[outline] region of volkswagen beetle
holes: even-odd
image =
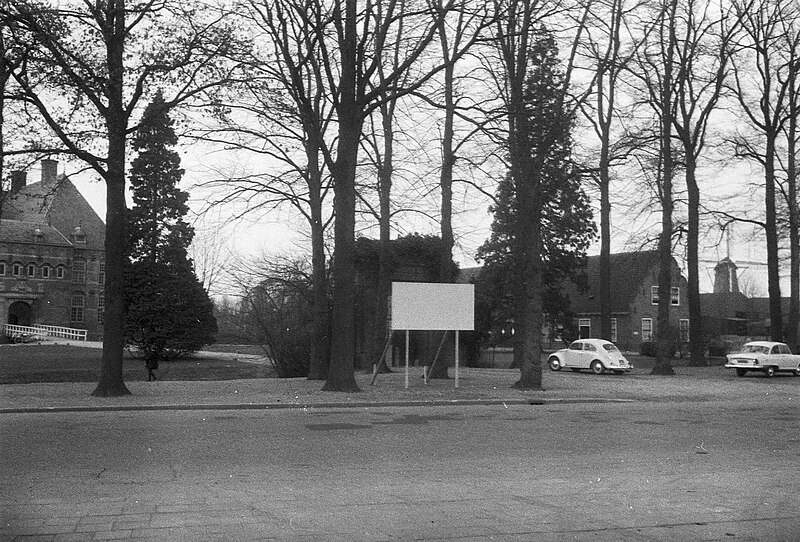
[[[600,339],[581,339],[573,342],[567,348],[556,351],[548,357],[548,364],[551,370],[556,371],[566,368],[576,371],[583,369],[589,369],[597,375],[609,371],[619,374],[630,371],[633,366],[613,343]]]

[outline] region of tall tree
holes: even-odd
[[[700,295],[699,247],[701,194],[698,178],[698,164],[706,147],[708,126],[720,100],[728,71],[731,52],[731,41],[736,25],[729,13],[722,9],[716,14],[709,0],[685,0],[681,5],[674,24],[677,28],[675,35],[676,64],[673,124],[676,136],[682,146],[688,199],[687,249],[690,363],[696,366],[705,365],[705,350]]]
[[[308,379],[321,381],[327,377],[330,339],[330,309],[326,236],[332,219],[330,205],[333,134],[333,91],[328,82],[323,63],[326,47],[325,37],[332,31],[331,4],[314,0],[242,0],[240,11],[253,38],[261,46],[235,53],[248,68],[248,78],[231,89],[217,112],[218,125],[206,131],[202,137],[244,155],[253,155],[260,169],[253,173],[247,172],[209,183],[205,186],[222,189],[223,196],[210,201],[211,206],[246,203],[245,209],[235,211],[239,216],[289,206],[294,208],[308,224],[312,265],[312,313],[314,318]],[[266,161],[271,167],[260,167]]]
[[[328,80],[333,82],[335,100],[334,105],[339,123],[336,156],[332,171],[334,184],[334,234],[332,336],[330,368],[324,391],[358,391],[354,373],[354,339],[355,263],[354,259],[355,231],[356,172],[358,153],[364,119],[384,100],[397,98],[413,91],[441,69],[441,64],[424,71],[386,98],[381,97],[382,88],[401,79],[417,61],[430,44],[443,17],[452,6],[451,0],[442,10],[432,9],[420,2],[399,0],[381,2],[380,16],[375,4],[361,4],[355,0],[336,3],[332,16],[335,28],[336,52],[328,51],[325,63]],[[378,84],[371,80],[383,58],[379,52],[385,49],[387,41],[397,36],[397,26],[401,23],[408,31],[404,56],[393,70],[384,74],[384,84]]]
[[[205,5],[201,11],[192,3],[169,0],[150,0],[130,5],[124,0],[64,3],[54,7],[29,0],[0,4],[0,25],[20,29],[33,39],[40,53],[28,59],[29,71],[15,70],[13,76],[26,98],[72,155],[85,162],[104,180],[107,188],[105,252],[106,266],[104,339],[100,380],[93,396],[116,396],[129,394],[122,375],[122,357],[124,346],[124,279],[126,226],[125,179],[127,138],[139,129],[130,119],[157,80],[171,93],[165,104],[173,107],[229,79],[228,64],[219,61],[226,48],[239,46],[231,29],[220,23],[218,12]]]
[[[497,75],[507,124],[507,149],[510,179],[513,184],[516,207],[514,234],[511,249],[514,255],[516,291],[514,360],[520,368],[521,376],[514,386],[521,389],[541,389],[542,282],[544,271],[542,256],[543,233],[541,219],[545,201],[545,170],[551,153],[571,127],[572,117],[568,109],[568,96],[576,45],[580,41],[585,21],[585,9],[572,35],[572,42],[563,74],[556,71],[557,59],[554,38],[540,26],[550,11],[563,8],[531,0],[507,2],[496,0],[494,9],[504,14],[495,25],[496,41],[502,74]],[[549,119],[534,126],[533,119]],[[537,93],[542,93],[548,100],[540,100]]]
[[[614,165],[624,160],[630,149],[624,137],[620,137],[622,113],[618,98],[622,84],[621,79],[636,47],[636,42],[626,32],[628,20],[642,6],[640,1],[630,2],[623,0],[604,0],[593,4],[582,53],[593,77],[592,85],[594,89],[591,96],[582,106],[584,115],[590,123],[599,143],[599,149],[596,162],[587,166],[596,171],[595,177],[600,193],[600,231],[599,280],[600,336],[609,341],[612,337],[611,287],[612,283],[610,259],[611,251],[611,185]]]
[[[180,189],[179,184],[184,172],[180,167],[180,157],[173,149],[178,141],[162,95],[159,91],[145,110],[132,144],[133,150],[138,153],[132,162],[130,179],[134,206],[128,213],[128,250],[130,265],[126,270],[126,313],[125,332],[126,342],[135,346],[144,356],[148,369],[156,369],[160,360],[196,351],[199,347],[213,342],[216,329],[212,302],[195,274],[187,250],[194,236],[194,230],[184,219],[188,211],[188,193]]]
[[[787,340],[795,352],[800,350],[800,201],[798,197],[798,151],[800,147],[800,14],[796,17],[788,17],[781,21],[783,39],[782,48],[785,58],[785,74],[781,74],[782,82],[787,88],[787,97],[786,120],[783,129],[786,142],[786,158],[784,166],[786,177],[784,194],[788,210],[790,289],[789,311],[787,317]]]
[[[741,21],[741,31],[737,45],[739,50],[732,60],[734,82],[733,86],[743,115],[750,128],[750,133],[741,133],[736,140],[736,155],[756,162],[763,168],[765,213],[763,222],[766,240],[770,325],[770,337],[776,341],[783,341],[783,318],[781,304],[778,214],[777,209],[778,182],[777,167],[779,144],[786,119],[787,98],[792,78],[785,75],[791,67],[786,61],[785,50],[781,43],[784,38],[784,22],[798,18],[798,8],[797,3],[775,0],[733,0],[732,4],[737,16]]]
[[[654,4],[642,30],[642,43],[635,55],[635,62],[629,66],[629,73],[638,79],[643,95],[643,101],[655,117],[653,137],[657,142],[656,175],[655,192],[661,208],[661,227],[658,240],[659,265],[658,282],[659,298],[656,323],[657,359],[651,373],[666,375],[674,374],[671,362],[674,339],[670,323],[670,312],[672,280],[672,252],[673,224],[675,202],[674,197],[675,157],[673,123],[676,70],[676,17],[679,0],[663,0]]]

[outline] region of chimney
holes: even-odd
[[[27,176],[25,171],[11,171],[11,182],[10,193],[15,193],[22,189],[22,188],[26,186],[26,176]]]
[[[43,159],[41,162],[41,178],[42,184],[55,183],[57,177],[58,161],[50,159]]]

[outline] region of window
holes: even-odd
[[[65,273],[65,268],[62,266],[58,266],[56,269],[56,278],[59,279],[64,279]]]
[[[0,262],[0,276],[4,276],[6,273],[6,265],[4,262]]]
[[[596,346],[590,343],[584,343],[584,350],[586,351],[590,351],[595,352],[596,350]]]
[[[611,342],[616,343],[618,339],[618,335],[617,320],[616,318],[611,318]]]
[[[579,326],[579,338],[583,339],[591,337],[591,319],[579,319],[578,328]]]
[[[104,294],[99,294],[98,298],[97,309],[97,320],[98,324],[104,324],[104,313],[105,303]]]
[[[671,305],[675,306],[679,306],[680,304],[680,288],[678,287],[671,287]]]
[[[648,342],[652,341],[652,318],[642,318],[641,332],[642,336],[642,342]]]
[[[34,278],[36,273],[36,268],[35,264],[29,264],[27,267],[27,276],[30,278]]]
[[[78,284],[82,284],[86,282],[86,261],[77,259],[73,261],[72,274],[72,282]]]
[[[659,287],[657,286],[651,286],[651,304],[654,305],[658,305],[659,301],[659,290],[658,292]]]
[[[21,275],[22,271],[22,265],[18,263],[14,263],[12,267],[12,274],[14,277],[18,277]]]
[[[575,342],[574,342],[569,346],[569,350],[575,350],[579,351],[583,349],[583,343],[578,341],[577,341]]]
[[[41,269],[41,275],[43,279],[49,279],[51,275],[51,267],[48,265],[43,265]]]
[[[71,303],[70,319],[71,323],[83,323],[84,321],[85,298],[83,294],[76,294],[72,296]]]
[[[679,334],[681,342],[689,342],[689,319],[680,319],[679,322]]]
[[[99,265],[98,278],[98,282],[101,286],[105,284],[105,262],[100,260]]]

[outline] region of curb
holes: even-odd
[[[552,399],[526,399],[504,400],[495,399],[414,401],[352,402],[346,403],[334,402],[312,403],[255,403],[233,404],[193,404],[139,405],[74,406],[0,408],[0,414],[25,414],[79,412],[157,411],[194,411],[217,410],[268,410],[358,408],[401,407],[413,407],[472,406],[521,405],[542,406],[558,404],[601,403],[633,403],[632,399],[588,398],[554,398]]]

